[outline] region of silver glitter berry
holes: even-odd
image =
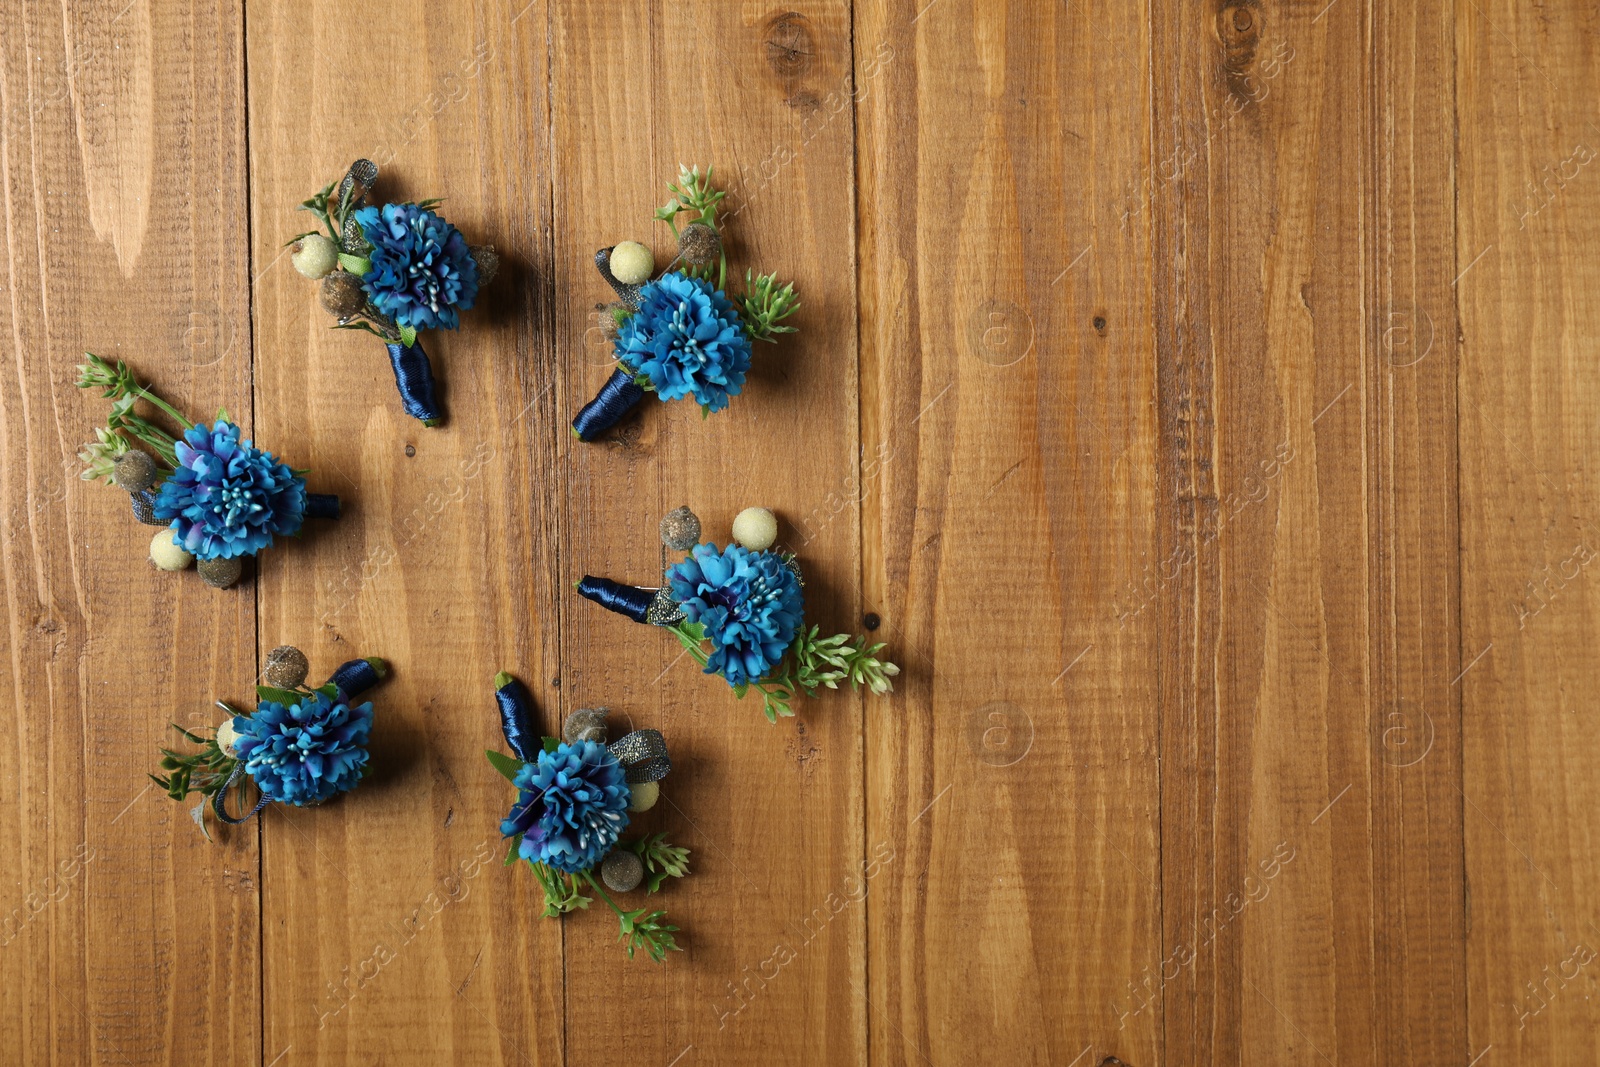
[[[665,515],[660,523],[659,529],[661,540],[667,547],[676,551],[687,551],[697,544],[701,535],[701,524],[697,516],[686,506],[682,506]]]
[[[567,717],[562,727],[562,740],[568,743],[586,740],[604,744],[606,740],[606,717],[609,712],[609,708],[577,709]]]
[[[601,870],[602,878],[607,887],[616,892],[629,892],[638,887],[643,880],[644,870],[642,861],[634,852],[617,847],[602,860]]]

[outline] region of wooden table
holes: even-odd
[[[1126,1064],[1595,1064],[1600,801],[1597,401],[1600,33],[1592,3],[1497,0],[990,3],[986,0],[691,2],[119,0],[73,6],[11,0],[0,37],[4,258],[0,268],[0,566],[5,582],[0,743],[0,1060],[31,1064]],[[662,966],[624,957],[605,909],[547,921],[530,872],[499,865],[509,790],[482,755],[500,744],[491,680],[503,668],[527,678],[548,730],[570,709],[598,705],[668,736],[677,766],[646,825],[692,847],[694,874],[661,896],[687,948]],[[717,416],[653,402],[603,444],[576,443],[567,423],[607,376],[593,250],[631,237],[670,259],[670,235],[650,217],[681,160],[725,175],[737,259],[795,279],[800,334],[761,354],[747,392]],[[79,480],[75,455],[107,408],[72,384],[84,349],[125,360],[196,414],[222,407],[347,505],[343,522],[271,550],[233,591],[154,571],[121,493]],[[649,584],[669,560],[654,527],[686,502],[720,542],[741,507],[771,506],[805,567],[811,620],[884,638],[905,670],[889,699],[830,692],[774,728],[657,633],[597,609],[571,590],[585,572]],[[378,341],[334,330],[282,247],[307,221],[294,206],[360,155],[381,163],[383,199],[445,196],[448,218],[502,256],[503,271],[457,333],[430,337],[450,420],[430,430],[401,413]],[[268,812],[211,843],[146,779],[171,722],[212,725],[216,698],[245,702],[268,649],[298,644],[321,673],[359,653],[387,656],[370,782],[336,804]]]

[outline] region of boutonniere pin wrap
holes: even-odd
[[[354,162],[342,179],[327,186],[299,206],[321,220],[327,232],[311,231],[292,238],[294,267],[303,275],[320,283],[320,303],[337,318],[336,329],[366,330],[385,342],[405,412],[433,427],[445,419],[429,359],[418,338],[424,329],[459,327],[459,312],[472,308],[480,288],[488,284],[499,268],[494,246],[470,246],[460,232],[433,210],[442,200],[377,205],[364,203],[378,178],[378,165],[363,158]]]
[[[133,516],[142,523],[167,528],[155,535],[150,546],[150,560],[162,571],[182,570],[197,558],[199,574],[209,585],[225,589],[242,576],[242,560],[271,545],[277,536],[297,536],[306,518],[338,519],[341,506],[337,495],[308,493],[303,475],[242,437],[225,409],[210,426],[192,422],[151,388],[140,384],[121,360],[114,366],[92,353],[86,353],[89,363],[79,366],[78,388],[100,388],[113,403],[106,427],[96,429],[97,440],[85,446],[83,480],[103,480],[129,492]],[[139,401],[148,402],[182,427],[178,438],[134,410]]]
[[[655,962],[663,961],[667,952],[680,950],[664,912],[646,907],[624,911],[608,893],[625,894],[642,888],[647,895],[657,893],[668,878],[688,875],[688,849],[668,844],[663,833],[647,834],[624,842],[620,836],[633,815],[651,810],[659,797],[659,782],[672,769],[665,742],[658,730],[637,730],[607,745],[606,709],[581,709],[568,716],[560,737],[538,737],[533,727],[533,700],[523,684],[503,672],[494,679],[502,729],[512,757],[489,749],[487,759],[517,789],[516,799],[500,829],[511,842],[505,864],[526,860],[544,891],[547,918],[589,907],[591,891],[601,897],[619,919],[620,939],[631,959],[640,948]]]
[[[385,661],[371,656],[342,664],[325,684],[313,690],[303,686],[309,667],[303,652],[291,646],[281,646],[269,653],[265,675],[268,684],[257,687],[258,706],[253,713],[242,712],[221,701],[216,705],[229,716],[211,733],[190,731],[173,723],[174,729],[201,750],[189,754],[162,748],[161,774],[149,776],[176,801],[195,791],[206,798],[190,813],[204,832],[207,803],[217,819],[227,824],[241,824],[273,802],[297,806],[318,805],[353,788],[370,773],[368,744],[373,718],[372,703],[354,701],[388,675]],[[235,809],[243,809],[246,779],[257,788],[259,799],[241,815],[230,814],[226,803],[230,790],[241,795]]]
[[[726,194],[712,187],[712,169],[680,168],[677,184],[668,184],[673,196],[654,218],[668,224],[678,245],[678,255],[658,277],[651,250],[631,240],[596,252],[595,264],[618,298],[599,307],[600,325],[612,342],[617,368],[597,395],[574,419],[573,432],[581,441],[594,441],[612,428],[651,391],[664,401],[693,397],[705,415],[721,410],[741,391],[752,360],[752,341],[775,342],[779,334],[796,332],[781,322],[800,307],[791,283],[778,287],[775,274],[757,275],[747,269],[742,290],[728,293],[728,265],[718,218],[718,204]],[[680,231],[677,218],[685,214],[691,218]]]
[[[795,555],[773,549],[777,531],[776,517],[765,508],[747,508],[733,522],[733,542],[724,549],[713,543],[698,543],[701,530],[698,518],[685,507],[665,516],[660,529],[666,547],[691,554],[668,570],[661,588],[637,587],[587,575],[577,585],[579,594],[635,621],[659,626],[672,632],[708,674],[720,675],[741,699],[752,689],[762,693],[764,714],[771,722],[794,713],[790,704],[798,692],[814,698],[819,688],[837,689],[842,681],[880,695],[891,692],[899,667],[879,657],[885,645],[850,633],[823,637],[818,626],[806,627],[803,617],[803,580]]]

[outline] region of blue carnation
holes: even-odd
[[[371,702],[354,705],[335,703],[322,693],[304,695],[289,707],[273,701],[262,701],[253,716],[236,716],[232,723],[238,734],[233,747],[264,796],[278,802],[296,805],[317,804],[357,785],[370,758],[366,748],[373,717]]]
[[[440,327],[454,330],[459,324],[458,311],[472,308],[478,286],[478,267],[461,232],[438,215],[415,204],[389,204],[382,207],[366,206],[353,214],[371,248],[368,256],[372,267],[361,279],[373,307],[400,325],[417,330]]]
[[[163,482],[153,508],[156,519],[171,522],[177,544],[201,559],[226,558],[253,554],[271,544],[275,535],[295,535],[303,524],[306,501],[305,482],[271,454],[254,447],[250,440],[241,441],[239,428],[219,420],[212,428],[200,423],[187,431],[175,447],[177,470]]]
[[[671,594],[690,622],[701,624],[714,649],[704,672],[721,674],[733,686],[760,680],[780,661],[794,639],[802,620],[803,595],[798,576],[781,555],[768,551],[753,552],[735,544],[722,551],[714,544],[697,544],[691,556],[666,572]]]
[[[742,319],[726,296],[705,281],[673,271],[641,287],[638,311],[623,322],[614,344],[617,361],[632,374],[645,376],[663,401],[691,395],[711,412],[726,408],[729,396],[739,394],[751,363],[751,342]]]
[[[518,800],[500,826],[503,836],[522,834],[519,856],[572,874],[593,867],[609,852],[629,820],[627,810],[631,793],[621,764],[604,745],[586,740],[561,744],[553,751],[540,751],[536,761],[524,764],[513,781],[519,791]]]

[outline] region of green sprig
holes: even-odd
[[[781,672],[757,681],[742,683],[733,687],[736,698],[742,699],[752,688],[762,693],[764,715],[774,724],[779,717],[793,717],[792,701],[798,690],[813,698],[818,688],[837,689],[840,682],[847,680],[854,689],[866,685],[873,692],[880,695],[892,692],[892,677],[899,674],[899,666],[878,657],[885,643],[868,644],[865,637],[843,633],[820,639],[818,626],[802,628],[785,655]],[[709,664],[709,655],[704,646],[706,639],[703,626],[686,620],[668,628],[703,668]]]
[[[114,366],[106,360],[90,352],[85,352],[88,362],[78,366],[79,377],[75,385],[84,389],[101,388],[103,397],[112,400],[112,409],[107,421],[107,430],[114,434],[133,437],[151,448],[170,470],[177,467],[175,453],[176,438],[133,410],[139,400],[147,401],[170,417],[186,431],[195,426],[186,416],[149,387],[142,385],[120,359]]]
[[[581,892],[577,875],[555,870],[542,863],[529,862],[544,892],[546,917],[553,917],[589,907],[592,899]]]
[[[688,874],[689,849],[667,844],[663,832],[618,844],[639,856],[647,872],[646,889],[647,893],[657,892],[668,877],[682,878]]]
[[[679,928],[661,922],[667,917],[664,911],[643,908],[625,912],[613,902],[588,869],[581,873],[594,890],[619,917],[620,931],[618,940],[624,943],[630,960],[638,949],[642,947],[654,962],[663,962],[668,951],[681,951],[673,935]]]
[[[753,340],[775,343],[780,334],[796,332],[795,327],[780,325],[781,321],[796,311],[800,305],[791,283],[787,283],[781,288],[777,287],[775,273],[758,276],[746,270],[746,292],[733,299]]]
[[[221,750],[213,733],[209,736],[195,733],[173,723],[173,727],[189,742],[202,746],[199,752],[186,754],[163,748],[160,768],[169,773],[165,776],[149,775],[172,799],[181,801],[192,791],[207,797],[213,796],[225,787],[238,761]]]
[[[718,231],[718,237],[722,236],[717,219],[717,206],[726,196],[725,192],[714,188],[712,182],[714,167],[708,166],[703,176],[698,166],[689,168],[680,163],[678,182],[667,184],[674,197],[655,213],[655,220],[668,223],[675,240],[682,237],[675,220],[680,213],[689,212],[695,215],[689,223],[703,223]],[[719,254],[717,265],[707,264],[702,267],[684,267],[684,274],[700,278],[709,281],[715,273],[718,289],[725,289],[727,270],[726,253]]]

